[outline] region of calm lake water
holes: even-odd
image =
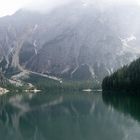
[[[100,92],[87,93],[83,92],[64,92],[66,93],[58,92],[45,93],[35,94],[13,94],[5,95],[0,97],[0,140],[140,140],[140,98],[136,97],[130,97],[109,95],[105,95]]]

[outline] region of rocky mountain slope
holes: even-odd
[[[7,83],[7,81],[3,74],[0,72],[0,86],[5,85],[3,84]]]
[[[110,74],[116,70],[124,65],[129,63],[135,59],[140,56],[140,50],[139,46],[140,42],[140,32],[139,28],[140,20],[140,8],[136,6],[121,5],[111,6],[107,8],[100,8],[94,5],[86,5],[81,2],[77,2],[57,8],[48,14],[24,10],[17,11],[14,15],[0,18],[0,57],[1,63],[4,59],[6,61],[4,69],[17,68],[22,71],[23,68],[28,70],[51,75],[70,79],[87,80],[93,78],[93,79],[102,80],[104,76]]]

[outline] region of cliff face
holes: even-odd
[[[7,81],[3,74],[0,72],[0,86],[4,85],[8,82]]]
[[[5,66],[6,69],[11,67],[15,67],[20,69],[24,68],[41,73],[46,73],[52,75],[73,79],[76,79],[76,77],[83,80],[93,78],[100,80],[106,75],[110,74],[120,67],[131,62],[133,60],[140,56],[140,50],[139,46],[140,40],[140,31],[138,27],[140,23],[140,11],[138,7],[122,6],[110,7],[106,9],[102,10],[93,6],[85,6],[80,3],[74,4],[76,5],[71,4],[58,8],[48,14],[41,14],[36,12],[32,12],[21,10],[9,17],[5,17],[0,19],[0,57],[5,59],[7,64]]]

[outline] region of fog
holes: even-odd
[[[140,1],[138,0],[39,0],[41,1],[35,0],[34,1],[32,0],[31,1],[28,5],[25,6],[25,7],[32,10],[43,11],[43,12],[45,11],[49,11],[57,7],[62,5],[71,3],[72,2],[74,3],[79,2],[84,4],[85,6],[89,5],[93,4],[92,5],[105,7],[118,4],[127,4],[140,5]]]
[[[29,4],[24,6],[24,8],[31,10],[34,10],[42,12],[48,12],[52,10],[57,7],[67,4],[68,4],[72,2],[74,2],[74,0],[35,0],[33,1],[29,2],[31,3],[27,3]]]
[[[91,4],[104,6],[108,6],[114,4],[122,4],[120,3],[140,5],[140,1],[138,0],[0,0],[0,16],[4,16],[9,14],[13,14],[16,11],[21,8],[26,8],[31,10],[35,10],[43,12],[49,11],[57,7],[65,4],[69,4],[71,2],[75,2],[79,1],[83,3],[84,3],[85,6]]]

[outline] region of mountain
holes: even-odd
[[[103,81],[102,86],[103,90],[121,90],[136,91],[140,91],[140,58],[136,60],[129,65],[125,66],[114,73],[110,76],[107,76]]]
[[[33,11],[24,10],[24,9],[18,11],[13,15],[0,18],[0,62],[6,61],[3,70],[5,72],[11,68],[18,69],[21,71],[24,69],[36,72],[50,75],[67,79],[77,80],[97,79],[95,80],[101,81],[105,76],[110,74],[119,68],[126,64],[128,64],[140,56],[140,50],[139,46],[140,42],[140,32],[139,28],[140,22],[140,8],[136,6],[124,5],[119,5],[101,8],[94,5],[86,5],[79,1],[77,3],[73,3],[59,7],[48,13],[41,13]]]
[[[0,86],[2,86],[6,84],[7,82],[7,81],[3,74],[0,72]]]

